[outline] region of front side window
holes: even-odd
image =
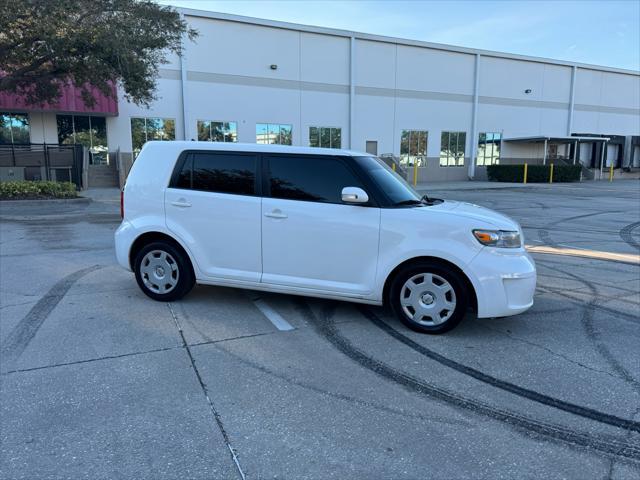
[[[477,161],[477,165],[482,166],[497,164],[499,163],[501,142],[501,133],[497,132],[487,132],[485,133],[480,133],[478,141]]]
[[[309,143],[310,147],[332,148],[341,149],[341,128],[327,127],[309,127]]]
[[[362,183],[357,179],[342,161],[336,158],[319,156],[274,156],[269,156],[270,187],[271,197],[275,198],[326,203],[342,204],[342,188],[349,186],[362,187]]]
[[[261,144],[269,144],[292,145],[292,126],[284,124],[274,124],[258,123],[256,126],[256,143]]]
[[[15,113],[4,113],[0,112],[0,144],[30,144],[30,129],[29,118],[27,114]]]
[[[158,140],[175,140],[175,119],[153,118],[131,118],[132,145],[134,158],[138,155],[142,147],[147,141]]]
[[[180,171],[171,186],[175,188],[189,189],[202,191],[243,195],[254,195],[256,174],[257,156],[252,154],[240,154],[221,152],[197,152],[189,154]]]
[[[108,149],[106,130],[106,117],[63,115],[57,115],[56,117],[58,136],[58,142],[60,145],[69,144],[79,144],[88,148],[91,155],[91,163],[96,164],[107,163]]]
[[[197,123],[198,139],[200,141],[227,142],[237,142],[237,122],[231,122],[203,121],[199,120]]]
[[[372,181],[388,198],[392,204],[396,204],[413,201],[418,202],[421,197],[408,183],[388,166],[388,165],[378,158],[373,156],[353,157],[358,164],[367,174]]]
[[[408,166],[412,166],[416,164],[419,166],[426,166],[427,145],[428,135],[428,131],[408,130],[402,130],[401,139],[400,164]]]
[[[464,166],[465,149],[466,141],[466,132],[442,132],[441,137],[440,162],[440,166]]]

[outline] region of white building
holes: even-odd
[[[486,163],[536,163],[562,157],[597,169],[602,162],[620,167],[640,167],[640,72],[494,52],[180,8],[187,22],[201,33],[194,43],[187,42],[183,58],[173,58],[160,69],[157,99],[148,110],[120,100],[117,115],[105,117],[108,150],[126,160],[149,138],[270,142],[340,147],[380,154],[392,153],[405,164],[419,163],[419,180],[459,180],[485,177]],[[59,112],[29,112],[31,142],[58,142]]]

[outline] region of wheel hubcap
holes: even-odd
[[[429,273],[421,273],[409,278],[402,287],[400,293],[400,304],[407,317],[420,324],[428,326],[438,325],[448,320],[454,313],[456,306],[456,297],[455,292],[451,284],[441,276]]]
[[[429,306],[433,305],[435,301],[435,296],[430,292],[426,292],[428,293],[423,294],[421,298],[422,303],[427,306]]]
[[[142,260],[140,267],[140,271],[143,282],[146,287],[153,292],[159,294],[165,294],[171,292],[177,285],[179,278],[179,271],[177,263],[173,256],[166,252],[161,250],[153,250],[145,255]]]

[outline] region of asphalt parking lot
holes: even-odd
[[[470,314],[457,329],[443,336],[420,335],[404,328],[383,309],[322,300],[213,287],[197,286],[185,300],[169,304],[153,302],[140,292],[132,275],[115,264],[112,236],[120,220],[115,200],[0,204],[0,312],[2,444],[0,477],[7,479],[226,478],[337,478],[445,478],[555,478],[640,479],[640,265],[634,261],[640,250],[640,183],[634,180],[488,190],[430,190],[433,196],[474,202],[505,213],[522,223],[527,245],[549,248],[546,253],[534,253],[539,275],[535,306],[516,317],[478,320]],[[280,330],[268,318],[280,318],[292,326],[292,330]]]

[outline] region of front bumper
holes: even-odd
[[[513,315],[524,312],[533,305],[533,298],[536,286],[536,269],[534,261],[524,249],[514,250],[486,247],[467,265],[476,291],[479,318],[498,317]]]

